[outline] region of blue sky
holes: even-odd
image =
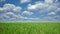
[[[60,21],[60,0],[0,0],[0,21]]]

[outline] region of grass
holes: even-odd
[[[18,23],[14,22],[16,23],[0,23],[0,34],[60,34],[60,23],[51,23],[53,22],[49,23],[51,22],[43,23],[24,23],[20,22],[22,23]]]

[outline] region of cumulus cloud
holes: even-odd
[[[60,16],[55,16],[54,18],[58,21],[60,21]]]
[[[13,11],[18,12],[20,12],[22,8],[20,7],[15,7],[13,10]]]
[[[37,3],[33,5],[29,4],[28,6],[28,10],[31,11],[37,12],[38,10],[38,13],[42,13],[49,12],[56,12],[54,11],[58,9],[58,7],[56,3],[49,4],[40,2]],[[47,1],[49,0],[45,0]],[[52,1],[54,0],[50,0]],[[59,4],[58,3],[58,5],[59,5]]]
[[[24,20],[25,17],[21,16],[20,14],[16,15],[16,14],[12,12],[8,12],[2,15],[0,15],[0,19],[4,21],[13,21],[20,20]]]
[[[33,14],[33,12],[25,11],[21,14],[24,16],[29,16]]]
[[[0,8],[0,12],[5,11],[5,9],[4,8]]]
[[[0,0],[0,3],[5,1],[7,0]]]
[[[22,0],[19,2],[24,3],[30,2],[30,0]]]
[[[10,11],[15,12],[20,12],[22,8],[14,5],[15,4],[5,4],[1,9],[0,7],[0,11],[3,11],[1,12],[5,11],[10,12]]]
[[[17,6],[16,6],[13,4],[6,4],[1,8],[0,9],[0,22],[1,20],[4,21],[17,21],[22,20],[20,21],[26,20],[30,20],[28,21],[33,20],[33,18],[29,18],[21,16],[20,14],[16,14],[15,12],[19,12],[23,9],[21,7]],[[22,15],[27,16],[29,16],[33,14],[33,13],[28,11],[24,11],[23,10]]]
[[[1,15],[0,18],[10,19],[16,17],[16,15],[12,12],[8,12],[6,13]]]
[[[39,14],[39,10],[41,12],[46,11],[46,8],[50,5],[43,3],[40,2],[33,5],[30,5],[29,3],[28,8],[29,11],[35,11],[33,12],[37,11],[36,12],[38,11]]]
[[[58,6],[59,6],[58,0],[45,0],[45,2],[43,4],[42,2],[38,2],[33,5],[29,4],[28,6],[28,10],[33,12],[37,12],[35,13],[43,15],[44,13],[48,15],[44,17],[46,18],[42,19],[43,20],[47,20],[51,21],[55,20],[57,20],[53,17],[56,16],[59,11],[60,13],[60,10]],[[54,20],[52,20],[52,19],[53,19]]]
[[[0,19],[4,20],[7,19],[8,21],[9,19],[15,19],[18,18],[18,16],[14,12],[20,12],[21,11],[21,7],[16,6],[14,4],[5,4],[2,8],[0,8]],[[19,17],[20,17],[20,16]]]
[[[60,8],[58,7],[59,5],[60,4],[56,2],[59,0],[45,0],[45,2],[44,3],[40,2],[38,2],[32,5],[33,4],[28,4],[28,6],[27,10],[23,11],[22,12],[20,11],[23,9],[19,6],[15,6],[14,4],[6,4],[1,8],[0,9],[0,20],[8,20],[15,21],[13,20],[17,21],[21,20],[22,21],[60,21],[60,18],[59,20],[60,16],[57,16],[58,13],[60,13]],[[36,13],[39,14],[39,17],[33,18],[28,18],[28,16],[30,16]],[[21,4],[22,3],[30,2],[30,0],[21,0]],[[45,15],[43,14],[48,14],[42,18],[40,18],[40,15]],[[22,13],[20,15],[20,12]],[[18,13],[17,14],[17,12],[18,12]]]
[[[4,9],[9,11],[10,9],[10,11],[15,8],[15,5],[13,4],[6,4],[2,7],[4,8],[6,8]]]
[[[60,21],[60,16],[47,16],[42,19],[45,21]]]
[[[13,4],[6,4],[1,8],[0,9],[0,19],[3,20],[9,20],[18,18],[17,14],[16,16],[14,12],[20,12],[21,11],[21,7],[16,6]]]
[[[43,4],[42,2],[38,2],[38,3],[36,3],[33,5],[30,4],[28,5],[28,10],[30,10],[30,11],[38,11],[39,12],[40,11],[40,12],[48,12],[48,11],[54,11],[59,7],[56,6],[57,4],[56,3],[48,4],[44,2]],[[53,0],[49,0],[53,2]],[[45,0],[45,1],[48,1],[48,0]],[[58,5],[60,5],[58,4]]]
[[[16,15],[12,12],[7,12],[6,15],[12,18],[16,17]]]
[[[35,10],[36,8],[36,6],[34,5],[29,4],[28,6],[28,10]]]
[[[58,0],[45,0],[45,3],[49,3],[50,4],[58,2]]]
[[[57,14],[55,12],[51,12],[47,14],[50,16],[55,16]]]
[[[59,9],[55,10],[56,13],[60,13],[60,8],[57,8]]]

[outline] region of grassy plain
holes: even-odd
[[[7,22],[2,23],[1,21],[0,26],[0,34],[60,34],[60,23],[58,22],[55,23],[51,22],[52,23],[48,22],[46,22],[48,23],[44,22],[39,23],[41,22],[32,23],[34,22],[29,23],[31,22],[24,22],[26,23],[20,22],[13,22],[9,23],[11,22],[5,23]]]

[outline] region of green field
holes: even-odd
[[[30,23],[26,22],[28,23],[24,23],[20,22],[22,23],[18,23],[14,22],[16,23],[0,23],[0,34],[60,34],[60,23],[49,23],[51,22],[43,23]]]

